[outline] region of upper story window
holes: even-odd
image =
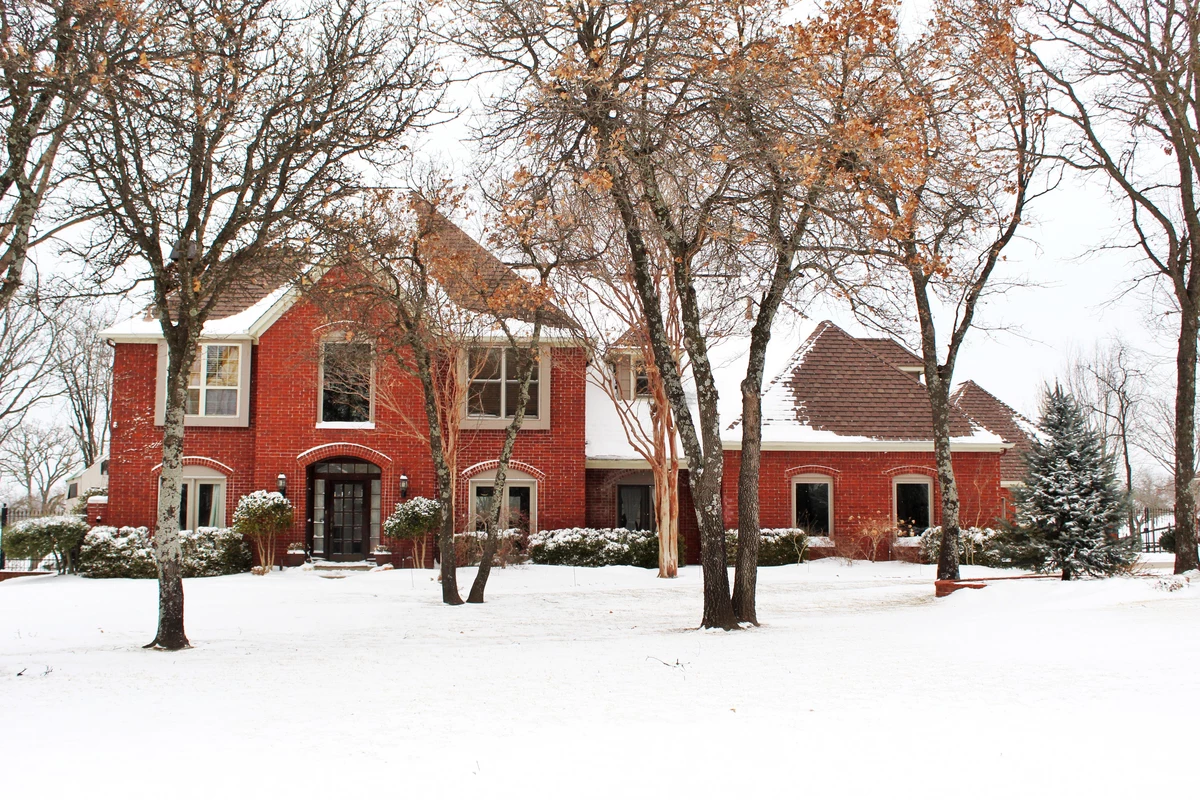
[[[467,360],[468,382],[467,402],[468,416],[478,418],[508,419],[515,416],[520,391],[518,350],[511,348],[472,348],[468,353]],[[533,419],[539,418],[541,407],[541,369],[540,358],[535,354],[535,365],[530,379],[528,400],[525,409],[525,417]]]
[[[339,338],[322,342],[320,410],[319,423],[339,425],[369,425],[373,419],[373,382],[374,352],[370,343],[356,340],[346,333]]]
[[[650,397],[651,392],[649,379],[644,358],[630,354],[616,357],[611,363],[613,371],[613,375],[618,397],[623,400],[642,399]]]
[[[237,417],[241,371],[240,367],[241,347],[236,344],[201,344],[189,375],[185,413],[192,416],[209,417]]]

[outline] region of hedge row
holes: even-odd
[[[760,529],[758,566],[776,566],[801,563],[805,559],[808,545],[806,532],[798,528]],[[726,537],[726,549],[727,563],[731,566],[736,564],[738,548],[738,529],[730,529],[725,531]]]
[[[90,530],[84,538],[80,551],[78,571],[81,575],[94,578],[156,578],[157,572],[152,539],[146,527],[124,527],[98,526]],[[196,531],[180,531],[184,577],[205,577],[239,573],[249,571],[252,564],[250,548],[240,535],[228,528],[201,528]]]

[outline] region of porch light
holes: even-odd
[[[400,496],[402,499],[407,497],[409,482],[409,477],[405,474],[401,474],[399,478],[399,484]]]
[[[286,498],[287,490],[287,476],[281,472],[277,477],[277,491]]]

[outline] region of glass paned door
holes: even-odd
[[[358,481],[341,481],[329,480],[326,507],[326,532],[329,558],[336,559],[362,558],[365,554],[364,543],[369,541],[368,523],[370,511],[368,505],[368,483]]]

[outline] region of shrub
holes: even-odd
[[[1006,554],[1002,534],[991,528],[968,527],[960,529],[958,554],[960,564],[998,567],[1002,566],[1015,565],[1011,553]],[[924,563],[938,563],[942,538],[942,526],[930,527],[922,534],[920,548],[921,558]]]
[[[259,557],[260,575],[268,572],[274,567],[275,546],[276,536],[291,527],[293,520],[293,509],[291,503],[280,492],[270,492],[259,490],[240,498],[234,514],[234,530],[253,541]]]
[[[88,531],[81,546],[78,572],[86,577],[97,578],[156,578],[157,572],[152,537],[145,527],[124,527],[119,529],[108,526],[98,526]],[[250,549],[240,534],[228,528],[201,528],[196,531],[180,531],[183,576],[187,578],[233,574],[248,571],[252,562]]]
[[[806,532],[798,528],[760,529],[760,538],[758,560],[758,566],[776,566],[799,563],[804,560],[808,545]],[[732,565],[736,564],[738,548],[738,529],[730,529],[726,532],[726,548],[727,564]]]
[[[74,503],[70,509],[70,513],[76,515],[86,515],[88,511],[88,500],[92,497],[97,497],[106,496],[107,489],[99,487],[93,487],[88,489],[76,498]]]
[[[418,566],[423,566],[426,558],[427,537],[441,526],[443,520],[442,505],[438,500],[422,497],[416,497],[408,501],[397,504],[394,511],[385,521],[383,525],[384,536],[395,541],[408,541],[412,543],[415,560]]]
[[[13,525],[3,534],[3,544],[6,555],[17,558],[27,558],[36,563],[49,555],[53,555],[57,570],[61,574],[73,569],[73,555],[79,548],[88,530],[86,521],[81,517],[73,515],[62,515],[24,520]]]
[[[534,563],[541,564],[586,567],[594,567],[620,565],[641,567],[650,569],[658,567],[658,538],[656,533],[645,531],[632,531],[622,528],[591,529],[587,528],[570,528],[537,532],[530,537],[530,554]]]
[[[1175,541],[1174,528],[1172,527],[1163,531],[1159,536],[1158,543],[1163,551],[1171,553],[1175,553]]]
[[[521,529],[512,528],[498,532],[499,541],[492,565],[503,568],[512,563],[522,563],[529,559],[529,539]],[[481,563],[486,532],[458,532],[454,537],[456,564],[460,566],[475,566]]]

